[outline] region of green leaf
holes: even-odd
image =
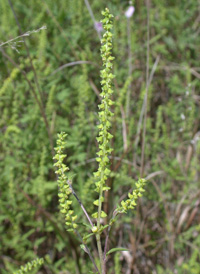
[[[108,227],[110,226],[108,224],[106,225],[102,227],[101,226],[100,232],[101,232]]]
[[[128,251],[128,249],[127,248],[119,247],[118,248],[114,248],[109,250],[106,254],[107,255],[111,254],[111,253],[119,251]]]

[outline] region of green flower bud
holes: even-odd
[[[97,226],[93,226],[92,228],[92,232],[95,233],[99,230],[98,229]]]

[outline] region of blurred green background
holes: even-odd
[[[57,185],[52,160],[57,133],[63,131],[68,133],[67,150],[67,161],[73,181],[73,185],[89,213],[93,212],[93,201],[96,197],[93,173],[97,168],[95,159],[98,146],[96,141],[97,131],[101,62],[99,36],[103,34],[95,30],[94,21],[99,22],[102,18],[101,11],[108,7],[114,16],[114,37],[113,41],[114,69],[114,99],[112,130],[113,135],[111,165],[112,173],[108,183],[113,189],[107,197],[104,210],[109,214],[122,196],[132,188],[136,179],[141,175],[148,179],[145,196],[141,199],[136,211],[128,214],[119,220],[111,232],[110,247],[122,246],[128,248],[130,252],[111,254],[108,261],[109,274],[130,273],[189,273],[196,274],[200,273],[200,190],[200,141],[199,111],[200,99],[199,84],[200,72],[199,59],[200,31],[200,3],[196,0],[149,0],[150,8],[144,0],[136,0],[132,2],[116,0],[108,1],[90,0],[90,13],[84,0],[46,0],[12,1],[12,10],[8,0],[0,0],[0,41],[5,42],[22,34],[46,26],[47,30],[40,30],[18,40],[17,44],[10,43],[0,47],[0,223],[0,270],[2,274],[11,273],[21,265],[37,257],[46,257],[45,265],[37,273],[89,273],[92,267],[87,254],[80,248],[80,244],[76,236],[66,232],[63,216],[59,213],[57,197]],[[147,15],[149,9],[149,84],[148,99],[145,106],[148,32]],[[145,122],[144,116],[147,111],[144,159],[142,159],[143,131]],[[131,3],[136,9],[132,17],[126,19],[125,12]],[[97,256],[95,241],[90,241],[89,246]],[[78,204],[74,209],[82,221],[82,214]],[[80,231],[83,235],[87,228],[80,226]]]

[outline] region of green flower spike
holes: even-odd
[[[110,98],[113,92],[112,85],[112,79],[115,77],[112,73],[112,62],[114,58],[111,54],[112,48],[112,35],[111,31],[112,27],[112,19],[113,15],[111,15],[108,9],[104,9],[106,10],[101,14],[105,17],[102,21],[105,32],[101,41],[102,44],[101,49],[101,55],[103,63],[103,68],[101,71],[101,76],[102,80],[101,83],[102,87],[102,91],[100,95],[102,99],[99,108],[99,120],[100,122],[98,126],[99,130],[99,135],[97,138],[99,145],[99,152],[97,153],[98,157],[96,159],[99,165],[98,171],[94,174],[97,180],[96,185],[96,190],[99,194],[99,199],[94,202],[95,205],[98,206],[98,212],[94,213],[93,216],[95,218],[106,217],[106,214],[101,210],[102,204],[104,200],[103,196],[103,192],[109,190],[109,187],[106,186],[106,181],[110,173],[110,170],[108,166],[109,162],[109,158],[108,157],[112,150],[110,146],[110,140],[113,136],[109,133],[109,129],[111,125],[110,119],[113,114],[110,109],[110,106],[113,105],[113,101]]]
[[[142,193],[146,190],[144,190],[145,183],[146,185],[146,180],[144,179],[139,179],[137,183],[136,184],[136,188],[137,189],[133,190],[132,195],[130,192],[128,195],[129,198],[126,200],[121,202],[121,206],[118,207],[116,211],[117,214],[124,213],[131,209],[134,209],[137,204],[137,199],[143,195]]]
[[[77,223],[76,225],[75,221],[77,217],[78,216],[74,215],[74,211],[70,209],[72,202],[69,198],[70,195],[72,191],[68,182],[68,179],[65,173],[65,172],[69,170],[69,169],[63,162],[63,161],[67,155],[63,154],[63,151],[65,147],[66,142],[65,141],[65,137],[68,135],[63,132],[59,134],[58,133],[57,145],[56,149],[55,147],[56,154],[54,158],[57,162],[53,165],[57,167],[58,181],[59,192],[58,194],[61,214],[62,212],[65,216],[66,225],[69,227],[68,231],[72,231],[77,228]]]
[[[97,138],[99,145],[99,152],[97,153],[98,157],[96,159],[99,165],[97,172],[94,175],[96,179],[96,190],[99,194],[99,199],[93,202],[98,207],[98,211],[93,214],[92,216],[97,219],[97,225],[94,232],[96,236],[101,269],[100,273],[105,273],[103,255],[100,236],[103,230],[100,223],[100,219],[106,217],[106,213],[102,209],[102,204],[104,201],[104,193],[102,192],[109,190],[109,187],[105,185],[107,179],[110,174],[109,163],[109,156],[112,151],[110,144],[110,140],[113,136],[109,133],[109,129],[111,125],[110,119],[113,114],[110,109],[111,105],[113,105],[113,101],[111,100],[111,96],[113,92],[112,85],[112,79],[115,77],[112,73],[112,62],[114,59],[111,54],[112,48],[112,35],[111,31],[112,27],[112,20],[113,14],[112,16],[107,8],[101,14],[105,17],[102,21],[105,32],[101,41],[101,55],[103,63],[103,68],[101,71],[101,81],[102,91],[100,94],[101,98],[101,104],[97,107],[99,107],[99,135]]]

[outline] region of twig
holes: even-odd
[[[0,44],[0,47],[2,47],[7,44],[11,44],[12,45],[13,43],[16,44],[16,42],[14,42],[20,38],[29,36],[33,33],[39,32],[40,30],[47,29],[46,26],[42,26],[42,27],[36,30],[29,31],[25,33],[14,38]],[[19,42],[25,42],[23,41],[16,41]]]

